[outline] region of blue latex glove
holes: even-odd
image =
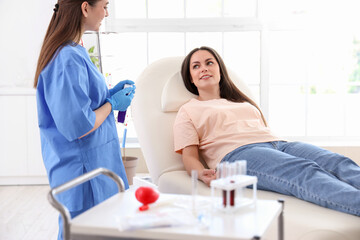
[[[129,84],[131,85],[136,84],[133,81],[129,80],[124,80],[122,81],[121,81],[115,85],[112,89],[109,90],[110,94],[110,96],[112,96],[120,90],[122,90],[123,89],[125,84]]]
[[[133,86],[118,91],[108,98],[105,100],[108,102],[112,105],[112,110],[126,111],[126,110],[131,103],[132,99],[133,99],[135,90],[135,86]]]

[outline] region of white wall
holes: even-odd
[[[0,22],[1,26],[0,41],[0,88],[9,87],[31,87],[32,85],[37,59],[44,36],[49,22],[53,12],[54,5],[57,1],[47,0],[34,0],[30,1],[24,0],[16,1],[0,0]]]
[[[40,151],[40,143],[36,109],[35,91],[32,87],[36,64],[41,45],[49,22],[53,12],[53,7],[56,1],[42,0],[25,1],[27,0],[14,1],[0,0],[0,22],[1,26],[0,43],[0,121],[0,184],[30,184],[47,183],[46,173],[42,161]]]

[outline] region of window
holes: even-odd
[[[191,49],[204,45],[212,47],[220,53],[228,67],[237,72],[252,89],[271,127],[281,136],[309,141],[316,140],[360,140],[360,111],[356,110],[360,102],[360,32],[357,25],[360,19],[356,11],[360,6],[357,0],[316,1],[304,0],[126,0],[111,1],[110,16],[105,20],[106,34],[101,34],[104,72],[109,72],[116,82],[123,79],[136,79],[147,65],[158,59],[169,56],[186,55]],[[137,139],[129,116],[128,140]]]
[[[359,33],[357,29],[358,15],[355,11],[360,5],[357,1],[291,1],[277,0],[275,1],[263,1],[263,19],[269,26],[267,43],[269,54],[268,66],[269,92],[268,100],[269,112],[268,118],[273,128],[282,135],[294,136],[310,140],[358,141],[360,136],[359,126],[360,114],[356,109],[360,99],[360,80],[358,74],[360,63]],[[279,5],[284,5],[284,8],[278,8]]]

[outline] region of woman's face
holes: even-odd
[[[103,19],[108,16],[108,10],[107,5],[108,7],[109,1],[107,0],[98,0],[94,6],[87,5],[86,10],[87,15],[84,19],[84,30],[87,31],[99,31],[100,26]]]
[[[190,73],[192,80],[191,80],[199,90],[203,89],[207,89],[216,87],[219,88],[220,76],[220,70],[219,65],[214,56],[209,52],[205,50],[199,50],[192,55],[190,59]]]

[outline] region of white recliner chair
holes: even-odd
[[[139,142],[152,180],[158,187],[159,191],[164,193],[191,194],[191,179],[185,170],[180,155],[174,152],[173,139],[173,124],[179,107],[195,95],[187,91],[183,83],[180,72],[181,64],[185,57],[172,57],[159,60],[149,65],[143,72],[136,81],[137,88],[135,97],[132,103],[132,115]],[[360,240],[360,217],[350,215],[321,207],[296,198],[272,192],[258,190],[258,199],[285,200],[285,240]],[[238,78],[229,68],[230,76],[236,85],[246,94],[252,98],[251,93],[245,83]],[[275,220],[264,239],[275,239],[277,232]],[[198,192],[203,195],[210,195],[210,189],[199,180]]]

